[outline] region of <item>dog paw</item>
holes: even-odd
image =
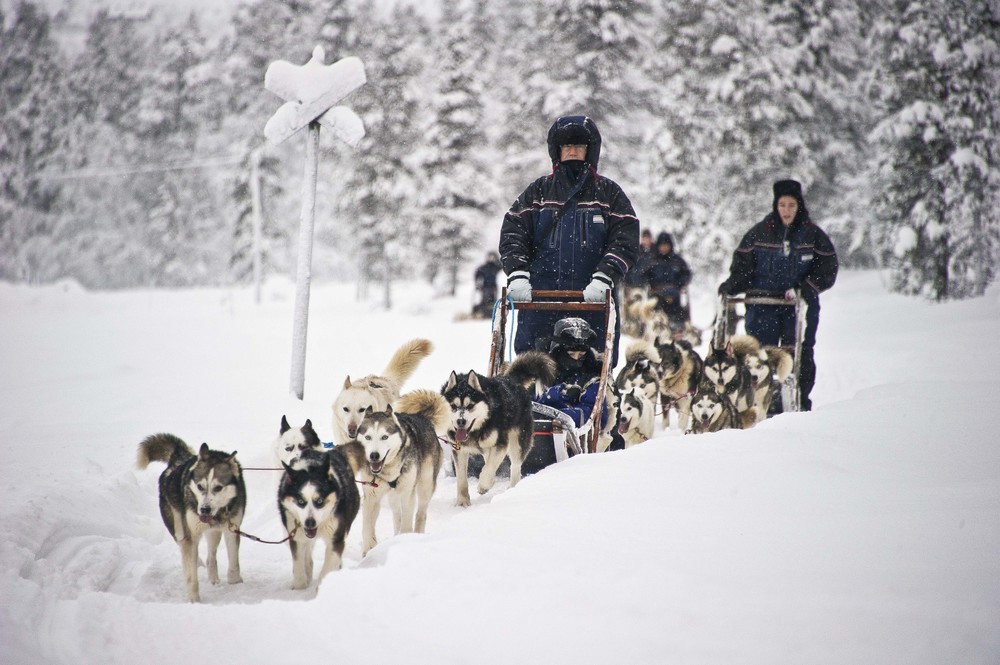
[[[227,577],[228,584],[236,584],[243,583],[243,579],[239,573],[230,573]]]
[[[293,581],[292,590],[302,590],[308,588],[308,581]]]
[[[469,507],[471,504],[471,499],[467,495],[463,497],[459,497],[456,501],[456,506],[461,507]]]

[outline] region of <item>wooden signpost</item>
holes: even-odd
[[[273,144],[281,143],[304,128],[308,128],[297,262],[296,296],[293,326],[290,392],[301,400],[304,395],[305,360],[317,176],[319,133],[321,126],[329,128],[336,137],[353,147],[365,136],[362,120],[350,108],[334,105],[366,82],[363,63],[357,57],[348,57],[329,65],[324,65],[325,51],[318,45],[306,65],[294,65],[286,61],[276,61],[267,66],[264,87],[286,101],[267,122],[264,129],[265,137]]]

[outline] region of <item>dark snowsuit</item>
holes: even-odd
[[[778,187],[782,181],[777,184],[773,211],[747,232],[734,253],[728,278],[720,285],[719,292],[732,295],[742,293],[780,297],[789,289],[799,289],[807,307],[806,319],[798,383],[803,411],[811,408],[810,393],[814,385],[816,373],[814,351],[820,311],[819,293],[828,289],[835,283],[839,267],[836,251],[828,236],[810,220],[799,189],[795,193],[799,206],[794,222],[785,228],[777,211]],[[746,307],[745,329],[763,344],[791,347],[795,344],[795,323],[794,306],[752,305]]]
[[[505,272],[529,271],[532,289],[583,290],[591,281],[594,272],[603,272],[617,284],[633,265],[638,253],[639,222],[628,198],[617,183],[596,173],[600,152],[600,135],[595,124],[588,118],[574,117],[587,126],[591,136],[585,162],[559,162],[559,147],[553,138],[563,117],[549,130],[549,153],[554,163],[553,173],[534,180],[518,197],[504,217],[499,242],[499,251]],[[515,352],[519,353],[536,348],[535,342],[549,334],[554,324],[565,313],[521,311],[518,315],[518,326],[514,344]],[[595,331],[598,341],[605,338],[604,316],[600,313],[580,313]],[[612,365],[616,364],[619,332],[617,310]]]
[[[592,415],[598,396],[602,363],[600,356],[593,349],[589,349],[579,363],[574,362],[562,347],[555,347],[551,354],[556,361],[558,370],[556,383],[537,399],[539,403],[556,408],[570,416],[579,428]],[[607,407],[602,405],[601,426],[606,425],[607,415]]]
[[[486,318],[491,316],[494,303],[497,298],[497,274],[501,271],[501,266],[498,260],[489,260],[478,267],[474,274],[475,287],[480,295],[480,300],[472,312]]]
[[[685,260],[672,250],[666,254],[661,254],[654,249],[652,257],[644,270],[645,279],[650,294],[658,298],[658,307],[667,314],[671,321],[679,323],[685,321],[689,318],[687,310],[682,306],[680,297],[682,289],[690,284],[692,273]]]

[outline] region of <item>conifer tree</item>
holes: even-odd
[[[427,276],[432,280],[444,270],[447,277],[447,291],[453,295],[457,290],[458,272],[473,248],[481,247],[485,240],[480,234],[487,222],[486,214],[496,195],[492,163],[487,157],[489,149],[482,123],[484,117],[483,96],[484,87],[477,68],[479,44],[474,41],[469,24],[459,13],[458,3],[450,0],[444,3],[441,24],[443,31],[435,45],[436,79],[432,83],[428,121],[423,132],[424,151],[419,155],[422,182],[421,199],[423,227],[420,239]]]
[[[995,168],[1000,161],[1000,25],[985,3],[966,0],[946,5],[913,0],[892,2],[878,33],[885,47],[880,94],[883,115],[872,136],[879,146],[874,162],[872,204],[884,229],[883,250],[892,275],[892,289],[937,300],[981,295],[994,278],[1000,256],[1000,175]]]

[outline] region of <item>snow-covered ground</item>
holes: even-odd
[[[202,605],[185,602],[179,551],[159,520],[156,485],[162,464],[135,471],[135,447],[144,436],[162,431],[238,454],[244,466],[269,466],[280,417],[312,419],[322,438],[331,436],[330,403],[346,377],[379,372],[400,342],[422,335],[437,345],[406,387],[439,388],[451,370],[483,369],[488,359],[489,322],[453,322],[471,298],[437,298],[421,284],[404,286],[391,313],[354,300],[353,285],[313,285],[304,401],[288,397],[293,286],[281,280],[268,283],[260,306],[247,290],[85,292],[70,283],[38,288],[0,284],[0,460],[0,663],[28,663],[506,663],[945,664],[1000,663],[1000,317],[1000,286],[976,300],[938,305],[888,294],[875,272],[845,273],[822,301],[813,413],[785,414],[749,430],[687,437],[670,430],[629,451],[578,457],[543,471],[509,491],[504,481],[466,510],[454,507],[455,479],[442,476],[424,534],[392,537],[389,513],[383,510],[378,548],[360,557],[360,520],[350,535],[344,569],[305,591],[292,591],[288,547],[242,541],[243,584],[212,587],[202,574]],[[283,537],[275,503],[276,472],[247,471],[250,506],[243,530],[271,540]],[[711,321],[711,294],[695,296],[695,322]]]

